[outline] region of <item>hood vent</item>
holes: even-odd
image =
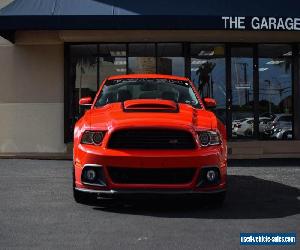
[[[168,112],[166,113],[172,112],[177,113],[179,110],[178,104],[173,101],[168,100],[152,99],[137,99],[135,100],[128,100],[124,102],[123,103],[123,108],[124,112]]]

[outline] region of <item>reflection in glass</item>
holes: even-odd
[[[214,111],[220,120],[225,123],[226,119],[226,88],[225,65],[224,46],[217,44],[191,44],[191,79],[194,83],[199,92],[202,97],[210,97],[216,99],[217,105],[216,109]]]
[[[279,139],[292,139],[292,63],[292,50],[291,46],[285,45],[259,45],[259,107],[260,121],[259,128],[260,136],[264,138]]]
[[[126,74],[127,63],[126,56],[126,45],[124,44],[101,44],[99,48],[99,81],[100,83],[106,78],[110,76],[118,75],[122,74]]]
[[[231,60],[232,102],[232,137],[252,137],[254,128],[253,101],[253,49],[246,47],[237,47],[231,49]]]
[[[178,43],[163,43],[157,45],[157,73],[164,74],[175,75],[180,76],[184,76],[185,73],[183,51],[182,44]]]
[[[70,110],[72,110],[74,115],[71,119],[74,119],[73,123],[75,122],[75,118],[79,118],[83,114],[83,110],[78,103],[80,98],[88,96],[94,97],[96,93],[97,89],[97,45],[72,45],[71,48],[70,72],[71,76],[71,83],[74,87],[74,91],[72,100],[73,102],[71,106],[70,105]]]
[[[129,44],[129,48],[128,69],[128,73],[156,73],[156,65],[155,48],[155,44],[150,44],[144,43],[146,44]]]

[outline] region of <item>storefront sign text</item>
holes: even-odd
[[[226,29],[239,30],[289,30],[291,31],[296,30],[294,31],[300,30],[300,18],[294,18],[286,17],[288,18],[276,17],[243,17],[241,16],[237,17],[227,16],[223,16],[222,19],[224,24],[224,28]]]

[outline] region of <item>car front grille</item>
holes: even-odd
[[[108,144],[108,148],[117,149],[195,149],[195,141],[192,134],[190,132],[181,130],[159,129],[128,129],[126,130],[121,130],[113,132],[109,140]]]
[[[112,181],[117,184],[186,184],[191,182],[195,174],[196,168],[135,168],[113,167],[108,167],[108,172]]]

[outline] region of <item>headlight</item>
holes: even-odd
[[[104,132],[100,131],[85,131],[82,136],[81,139],[81,144],[99,145],[102,143],[104,136]]]
[[[221,140],[219,135],[218,132],[214,131],[200,131],[202,132],[198,132],[198,135],[201,146],[206,147],[206,146],[217,145],[221,144]]]

